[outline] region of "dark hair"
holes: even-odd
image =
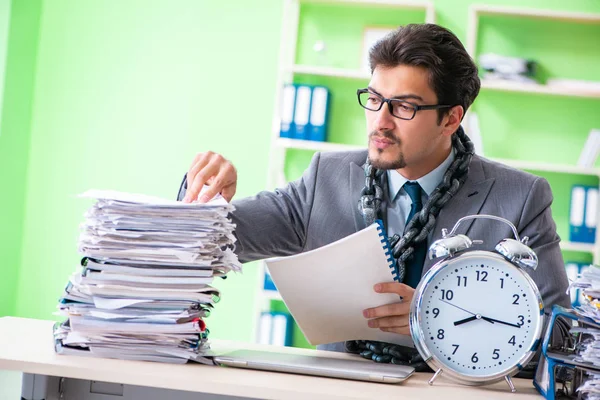
[[[429,83],[437,96],[439,104],[456,105],[461,105],[465,112],[479,94],[480,84],[477,67],[458,38],[451,31],[436,24],[409,24],[398,28],[373,46],[369,53],[371,73],[377,66],[392,67],[400,65],[407,65],[425,67],[429,72]],[[447,109],[440,109],[439,114],[439,123]]]

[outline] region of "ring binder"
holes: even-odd
[[[396,267],[396,261],[392,254],[392,250],[388,239],[386,233],[385,228],[383,224],[383,221],[379,219],[375,221],[378,225],[377,229],[383,245],[384,251],[387,258],[388,264],[389,262],[389,267],[392,273],[393,279],[396,282],[400,282],[398,271]]]

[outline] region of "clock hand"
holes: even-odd
[[[478,318],[478,317],[483,319],[493,324],[494,322],[490,319],[485,317],[481,317],[481,315],[476,314],[461,307],[451,303],[443,299],[439,300],[454,307],[466,312],[473,315],[472,316],[468,318],[474,318],[468,320],[470,321],[466,321],[462,320],[465,322],[457,321],[458,322],[463,323],[471,321]],[[457,324],[455,323],[455,325],[459,325]]]
[[[448,304],[452,306],[468,313],[474,316],[476,315],[476,314],[463,308],[449,302],[443,299],[440,299],[440,301],[441,301]]]
[[[467,318],[457,321],[455,321],[454,324],[456,326],[472,321],[478,319],[477,317],[479,317],[476,315],[472,315],[474,316],[468,317]]]
[[[515,327],[519,328],[521,327],[520,325],[507,322],[494,319],[487,317],[482,316],[481,318],[487,321],[492,323],[497,322],[501,324],[505,324],[506,325]]]

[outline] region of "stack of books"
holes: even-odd
[[[235,227],[228,216],[234,207],[219,196],[207,203],[185,203],[132,194],[96,190],[86,192],[81,196],[96,199],[95,203],[86,213],[79,240],[79,250],[82,255],[81,267],[71,276],[58,306],[59,314],[69,317],[66,321],[56,324],[54,331],[56,351],[61,354],[71,354],[123,359],[181,363],[191,361],[211,363],[210,359],[204,357],[209,349],[208,330],[204,321],[220,298],[220,292],[212,285],[214,278],[225,278],[228,271],[241,271],[241,265],[233,251],[235,239],[233,232]]]

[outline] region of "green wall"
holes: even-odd
[[[40,21],[33,107],[29,133],[29,163],[25,178],[27,195],[24,201],[24,233],[18,279],[12,278],[17,287],[15,314],[21,316],[50,319],[70,273],[76,269],[79,258],[77,248],[78,227],[90,202],[75,196],[91,187],[144,193],[172,198],[176,195],[182,176],[197,152],[210,149],[225,154],[239,169],[238,195],[250,195],[266,185],[267,156],[277,69],[281,5],[279,0],[267,0],[249,5],[243,0],[223,2],[193,1],[101,1],[91,0],[43,1]],[[249,340],[257,269],[250,265],[243,272],[218,284],[226,294],[208,323],[214,337]],[[6,209],[7,196],[2,196],[0,209]],[[246,95],[251,101],[239,100]]]
[[[251,195],[265,186],[278,57],[282,4],[280,0],[231,0],[226,2],[147,0],[98,1],[94,0],[12,0],[3,110],[0,138],[0,171],[5,195],[0,197],[1,225],[0,313],[39,318],[50,318],[69,274],[76,269],[79,257],[77,250],[78,225],[90,203],[75,196],[90,188],[113,189],[173,197],[183,174],[196,152],[210,149],[224,154],[237,165],[239,178],[238,196]],[[503,130],[525,140],[530,132],[537,140],[528,142],[517,150],[526,156],[532,146],[563,162],[574,162],[573,152],[562,154],[563,141],[539,142],[548,128],[553,135],[571,127],[600,126],[599,117],[587,112],[582,118],[575,107],[597,108],[597,102],[561,100],[556,103],[530,95],[483,93],[479,106],[482,128],[499,132],[483,144],[496,156],[513,153],[512,140],[502,140]],[[219,284],[225,295],[208,322],[212,337],[250,341],[258,268],[247,264],[243,274],[232,276]],[[343,51],[355,53],[358,23],[334,25],[344,14],[310,5],[313,9],[299,31],[306,35],[298,48],[299,61],[312,57],[306,49],[315,34],[311,20],[330,20],[329,32],[344,40]],[[462,39],[466,39],[468,1],[435,0],[437,22],[453,30]],[[507,0],[486,3],[600,13],[600,3],[593,1]],[[333,134],[350,143],[363,143],[365,125],[360,113],[350,112],[332,122]],[[355,107],[356,81],[325,80],[336,87],[337,96],[345,90],[350,94],[337,98],[340,107]],[[555,126],[551,119],[537,126],[533,117],[544,119],[546,106],[552,110],[550,115],[566,112],[569,123]],[[494,44],[503,33],[484,32],[483,46]],[[390,17],[383,13],[385,23],[402,23],[417,16]],[[575,148],[584,141],[586,132],[572,136]],[[308,153],[293,153],[303,166],[307,164]],[[294,177],[302,169],[288,164],[289,177]],[[354,21],[363,14],[350,10],[347,17]],[[376,18],[380,13],[364,13],[365,18]],[[347,67],[355,67],[359,56],[355,56]],[[530,28],[516,27],[526,37]],[[524,103],[536,103],[528,113]],[[312,81],[316,78],[299,76],[298,80]]]
[[[6,62],[8,39],[9,35],[10,21],[10,12],[11,0],[0,0],[0,71],[5,71],[6,67]],[[0,94],[4,93],[4,82],[5,74],[0,73]],[[2,108],[3,96],[0,95],[0,117]]]
[[[3,1],[0,12],[10,13],[8,19],[6,14],[1,15],[0,32],[2,67],[4,86],[0,126],[0,183],[2,190],[0,198],[0,315],[14,314],[17,296],[16,288],[22,263],[21,255],[23,238],[28,232],[24,229],[23,218],[25,210],[29,146],[31,138],[31,129],[34,119],[33,104],[40,10],[41,5],[40,1],[32,0],[27,2],[23,1],[15,1],[10,5]]]

